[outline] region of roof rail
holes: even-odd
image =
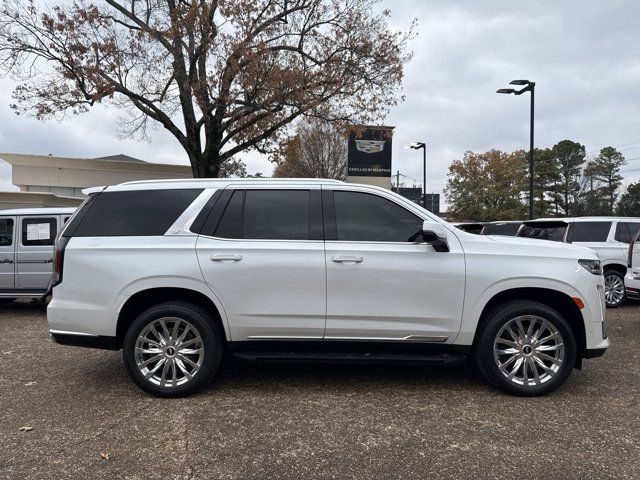
[[[204,178],[182,179],[168,179],[146,180],[139,180],[121,183],[120,185],[154,184],[173,183],[200,183],[204,182],[221,183],[259,183],[263,182],[284,183],[292,183],[339,184],[344,183],[344,181],[332,179],[306,178],[274,178],[266,177],[264,178]]]

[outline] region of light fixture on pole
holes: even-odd
[[[423,149],[423,183],[422,206],[427,209],[426,202],[426,195],[427,197],[426,190],[426,143],[422,142],[412,142],[407,148],[418,150]],[[433,209],[433,205],[431,205],[431,210]]]
[[[533,182],[534,174],[534,161],[533,157],[534,143],[534,107],[535,83],[528,80],[512,80],[509,85],[523,86],[523,88],[518,90],[511,88],[506,88],[498,89],[496,93],[505,94],[511,94],[520,95],[526,92],[530,92],[530,138],[529,161],[529,219],[533,219],[534,214],[533,210],[534,198],[534,186]]]

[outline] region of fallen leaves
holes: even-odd
[[[19,428],[19,431],[22,432],[27,432],[33,430],[33,427],[31,426],[26,425]]]
[[[29,381],[31,382],[24,383],[24,386],[32,386],[36,384],[38,382],[34,381]]]
[[[14,352],[12,351],[2,351],[1,353],[6,356],[10,355]]]
[[[110,458],[110,453],[101,452],[100,455],[100,456],[103,460],[108,461]]]

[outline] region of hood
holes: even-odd
[[[529,247],[535,249],[537,254],[541,253],[548,252],[548,256],[561,256],[563,252],[567,256],[590,259],[588,258],[599,259],[598,254],[591,248],[566,243],[539,239],[533,239],[522,237],[495,236],[491,235],[483,237],[495,244],[504,245],[507,249],[509,244],[515,247],[525,248]]]

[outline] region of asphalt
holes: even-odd
[[[54,345],[48,337],[44,306],[20,302],[0,308],[0,479],[120,478],[267,479],[351,478],[355,479],[486,478],[640,479],[640,309],[637,304],[607,311],[607,325],[613,345],[603,358],[587,360],[582,371],[574,371],[566,384],[554,394],[540,398],[517,398],[498,393],[483,383],[476,372],[468,368],[301,365],[260,365],[226,362],[216,381],[203,393],[177,401],[148,397],[128,379],[119,353]]]

